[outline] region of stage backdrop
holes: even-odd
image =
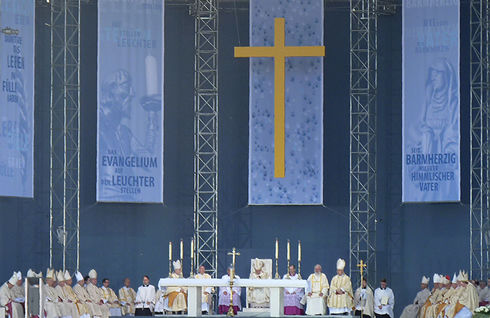
[[[403,202],[436,202],[460,200],[460,97],[459,92],[460,84],[459,75],[460,53],[459,30],[459,1],[453,0],[435,1],[403,0],[403,35],[402,39],[403,53],[403,163],[402,172]]]
[[[35,37],[34,26],[35,0],[1,0],[0,5],[0,29],[5,29],[0,35],[0,75],[2,86],[0,94],[0,196],[33,197],[33,151],[34,129],[34,41]]]
[[[97,201],[116,202],[163,202],[163,93],[164,0],[105,0],[99,2],[98,23],[98,86],[97,165]]]
[[[285,71],[285,178],[274,178],[274,58],[250,58],[249,133],[249,205],[260,205],[323,204],[323,57],[286,57]],[[250,0],[250,46],[274,46],[274,18],[285,18],[285,46],[323,46],[323,33],[324,25],[322,0],[300,1],[264,0]]]

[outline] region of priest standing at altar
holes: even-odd
[[[321,265],[317,264],[314,268],[314,273],[308,277],[307,304],[306,315],[326,315],[326,299],[329,287],[328,279],[327,279],[326,275],[322,273],[322,269]]]
[[[353,302],[353,297],[352,286],[350,278],[344,273],[344,269],[346,264],[343,259],[338,259],[336,265],[337,271],[337,275],[332,278],[329,293],[328,300],[327,304],[328,304],[330,314],[338,314],[343,315],[348,314],[352,310]]]
[[[241,308],[241,302],[240,298],[241,294],[241,288],[234,286],[232,290],[230,290],[230,287],[219,287],[219,314],[225,314],[229,311],[230,301],[231,298],[230,293],[231,293],[233,297],[233,309],[235,316]],[[227,270],[227,275],[223,275],[222,278],[224,280],[228,283],[233,270],[233,266],[229,266]],[[241,278],[237,275],[234,275],[234,279],[238,279]]]
[[[305,293],[303,288],[296,288],[285,288],[284,293],[284,315],[305,315],[304,309],[304,305],[302,304]],[[284,275],[283,279],[298,280],[300,279],[298,274],[296,273],[296,269],[294,265],[290,265],[288,274]]]

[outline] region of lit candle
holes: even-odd
[[[290,258],[290,241],[288,238],[287,245],[287,259],[289,262]]]
[[[302,261],[301,260],[301,241],[298,241],[298,262]]]
[[[191,242],[191,252],[190,256],[191,254],[191,259],[195,258],[194,257],[194,239],[192,239]]]
[[[172,242],[169,242],[169,261],[172,261]]]
[[[181,239],[180,242],[180,258],[182,261],[184,252],[183,247],[183,239]]]
[[[278,259],[278,253],[279,255],[278,248],[278,244],[279,246],[278,241],[278,240],[276,237],[275,246],[275,258]]]

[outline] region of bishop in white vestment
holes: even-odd
[[[328,299],[327,304],[328,305],[330,314],[347,314],[351,312],[353,304],[353,294],[351,281],[349,277],[344,273],[345,263],[344,259],[338,259],[336,265],[337,271],[337,275],[332,278],[330,286]]]
[[[55,290],[55,277],[56,275],[54,269],[48,269],[46,276],[46,283],[43,290],[44,304],[44,309],[46,312],[46,318],[58,318],[62,316],[60,309],[58,305],[58,298],[57,294]]]
[[[422,307],[427,301],[431,294],[428,288],[429,278],[423,276],[421,283],[421,290],[417,294],[412,304],[405,307],[400,318],[416,318],[419,316],[419,312]]]
[[[214,291],[212,287],[202,287],[202,312],[205,313],[210,313],[211,304],[212,300],[212,294]],[[198,269],[198,273],[197,273],[194,278],[197,279],[211,279],[211,276],[205,272],[205,268],[202,264]]]
[[[25,301],[25,288],[22,277],[22,274],[19,270],[16,274],[18,279],[16,283],[12,289],[14,294],[15,300],[15,302],[22,303],[26,302]]]
[[[329,284],[326,275],[322,273],[322,269],[321,265],[317,264],[314,268],[314,273],[308,277],[308,287],[307,292],[306,303],[307,307],[306,312],[307,315],[326,315],[326,301],[328,293],[329,288]]]
[[[187,287],[168,287],[165,292],[164,296],[168,300],[167,304],[168,308],[167,310],[177,313],[178,312],[183,312],[187,310]],[[182,266],[179,259],[173,263],[174,271],[168,278],[180,279],[184,278],[183,277],[182,270]]]
[[[268,308],[270,301],[270,291],[268,288],[248,287],[247,290],[247,300],[251,308]],[[270,279],[269,275],[264,271],[264,262],[256,258],[252,263],[253,270],[250,274],[249,279]]]
[[[97,272],[93,269],[89,271],[89,280],[86,289],[90,298],[92,302],[98,309],[102,318],[109,318],[110,314],[109,306],[104,303],[102,290],[97,286]]]
[[[99,309],[97,305],[96,305],[91,301],[90,296],[84,286],[84,279],[83,275],[79,272],[78,271],[75,275],[77,282],[73,288],[73,291],[80,302],[85,305],[89,315],[93,317],[96,316],[100,316],[101,314]]]
[[[304,308],[304,304],[303,306],[304,301],[305,293],[303,288],[291,288],[284,288],[284,315],[305,315]],[[296,267],[293,265],[289,265],[289,272],[283,276],[283,279],[295,280],[299,280],[300,278],[296,271]]]
[[[380,287],[375,290],[374,299],[374,312],[377,318],[394,318],[394,312],[393,310],[395,301],[393,292],[387,285],[386,279],[381,279]]]
[[[10,314],[11,318],[20,318],[24,317],[23,309],[21,303],[15,302],[15,298],[16,298],[12,289],[13,289],[18,280],[17,273],[14,272],[12,277],[0,287],[0,306],[7,307],[7,313]]]
[[[71,286],[72,284],[72,278],[69,272],[65,270],[65,284],[63,288],[65,296],[67,297],[67,301],[73,305],[72,318],[90,318],[88,306],[80,301]]]
[[[364,276],[361,285],[356,291],[354,295],[354,299],[355,315],[358,316],[362,316],[361,318],[367,317],[370,318],[374,318],[374,297],[373,292],[369,286],[368,287],[367,281]]]
[[[135,308],[135,316],[151,316],[155,305],[155,288],[152,284],[151,286],[149,277],[145,275],[143,278],[143,285],[139,287],[136,294]]]
[[[63,318],[73,317],[73,313],[76,309],[76,308],[75,304],[71,303],[68,298],[66,294],[64,289],[65,283],[64,273],[60,270],[57,274],[57,280],[58,282],[56,288],[55,286],[55,291],[58,298],[58,304],[61,314]]]

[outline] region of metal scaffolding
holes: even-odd
[[[50,267],[60,269],[73,271],[79,268],[79,225],[80,161],[80,28],[80,0],[51,0],[51,89],[50,112]]]
[[[196,243],[196,257],[197,265],[204,265],[208,273],[213,277],[217,276],[218,256],[217,250],[218,242],[218,133],[218,6],[218,0],[196,0],[194,9],[195,19],[195,53],[194,130],[194,232]]]
[[[376,281],[376,126],[377,60],[377,0],[351,0],[350,5],[350,221],[349,225],[350,245],[350,257],[349,262],[350,274],[354,286],[359,286],[359,264],[361,260],[367,265],[366,270],[370,284]]]
[[[489,198],[490,180],[489,171],[490,165],[489,158],[490,135],[488,83],[490,79],[489,70],[489,0],[471,0],[470,5],[470,77],[471,81],[470,88],[470,115],[471,119],[470,134],[470,162],[471,166],[470,179],[470,275],[471,279],[487,279],[489,272],[489,254],[488,245],[490,241]]]

